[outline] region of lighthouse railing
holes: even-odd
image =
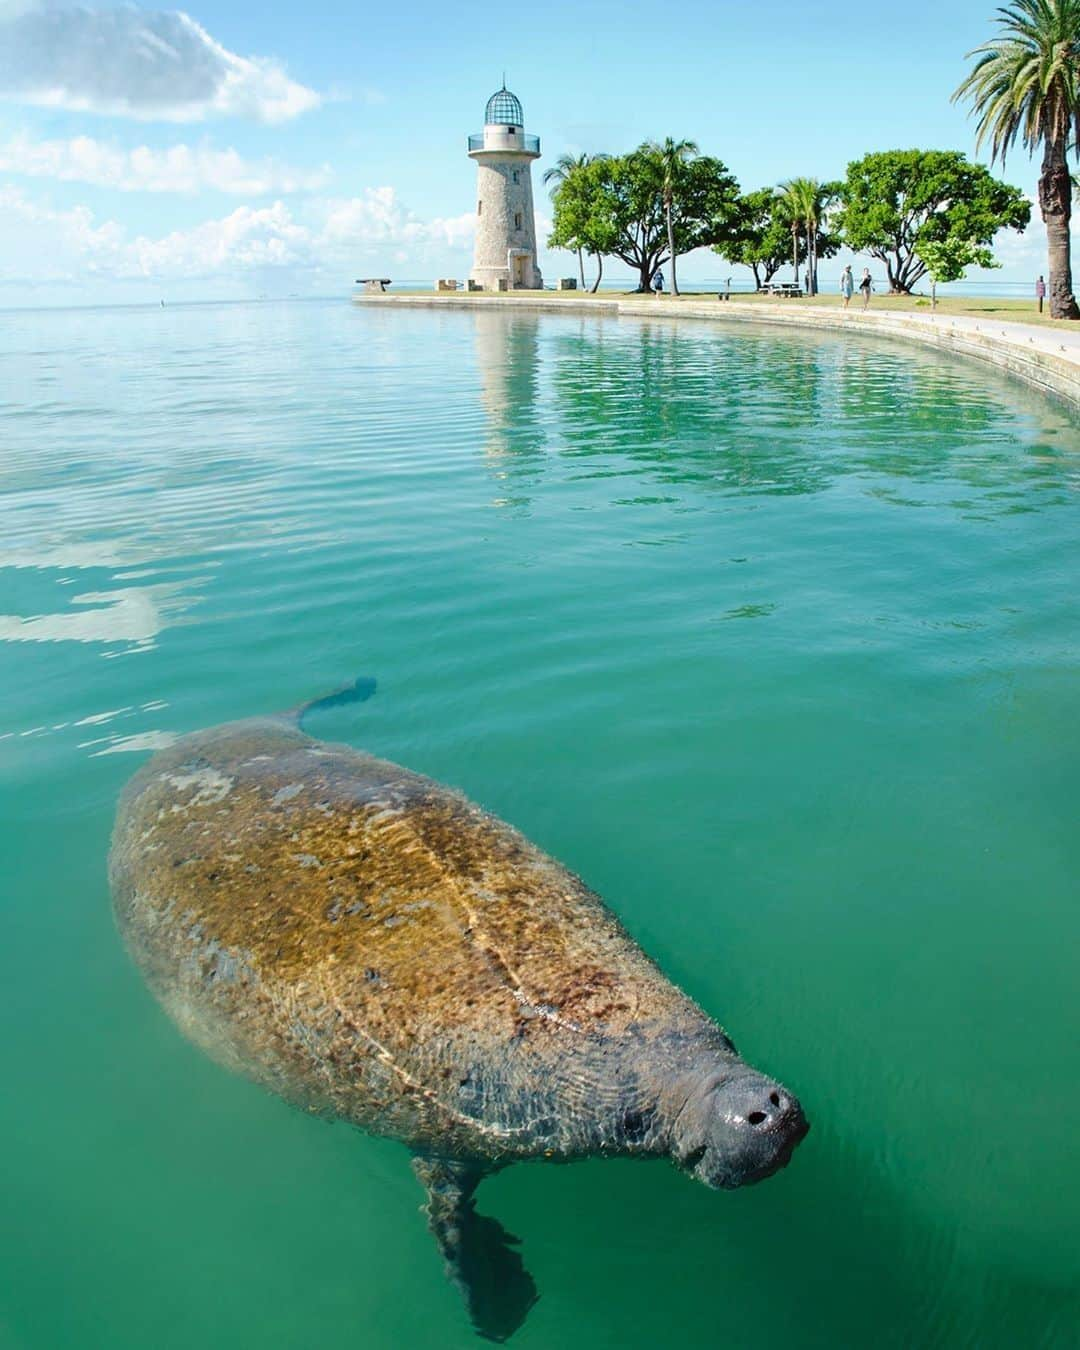
[[[540,154],[540,139],[538,135],[529,134],[512,129],[513,144],[498,148],[521,148],[525,153]],[[481,151],[485,148],[485,137],[484,133],[468,135],[468,152]]]

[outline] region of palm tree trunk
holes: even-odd
[[[598,270],[596,280],[591,289],[593,294],[597,292],[603,273],[603,254],[597,254],[598,266]]]
[[[671,264],[672,294],[677,297],[679,294],[676,271],[676,258],[674,246],[674,238],[670,195],[665,203],[668,243]]]
[[[793,250],[793,256],[794,278],[796,286],[798,285],[799,279],[798,242],[798,235],[797,224],[793,224],[792,228]]]
[[[812,241],[811,245],[812,261],[812,281],[811,294],[815,297],[818,293],[818,259],[817,252],[818,232],[816,226],[812,229]]]
[[[580,246],[577,250],[580,276],[582,290],[584,290],[586,285],[584,269],[583,250]]]
[[[1066,142],[1063,138],[1047,139],[1038,187],[1039,204],[1047,230],[1050,313],[1052,319],[1079,319],[1080,311],[1072,287],[1070,229],[1072,185],[1066,162]]]

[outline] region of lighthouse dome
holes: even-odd
[[[485,113],[485,125],[500,125],[524,127],[522,105],[517,97],[504,86],[487,101]]]

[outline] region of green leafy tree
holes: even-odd
[[[1067,150],[1080,146],[1080,0],[1019,0],[998,11],[999,36],[968,53],[978,60],[952,98],[969,100],[978,122],[977,146],[989,140],[993,161],[1005,162],[1006,152],[1019,140],[1031,155],[1041,146],[1043,155],[1038,185],[1039,206],[1047,229],[1050,312],[1052,318],[1079,319],[1080,313],[1072,286],[1070,230],[1072,186],[1067,165]]]
[[[773,188],[763,188],[743,195],[738,200],[736,222],[726,238],[714,246],[714,251],[727,262],[748,267],[753,273],[756,288],[760,290],[769,283],[778,271],[792,260],[792,238],[791,225]],[[798,268],[806,257],[805,242],[801,236],[796,236],[794,265]]]
[[[891,293],[909,294],[928,269],[918,250],[921,243],[948,239],[988,248],[1001,228],[1025,229],[1030,217],[1030,205],[1019,190],[995,179],[984,166],[970,162],[960,152],[911,150],[874,153],[850,164],[840,191],[841,209],[836,220],[846,243],[854,252],[867,252],[885,265]]]
[[[554,199],[560,185],[565,182],[574,170],[586,167],[590,161],[590,157],[584,153],[576,157],[564,153],[543,175],[543,181],[545,185],[553,183],[556,185],[551,194]],[[575,250],[578,258],[581,284],[583,291],[586,285],[584,267],[584,248],[578,244]]]
[[[757,289],[761,291],[784,265],[793,264],[797,279],[799,268],[810,258],[810,240],[797,223],[793,223],[793,215],[784,194],[772,188],[764,188],[743,195],[738,202],[737,222],[723,241],[714,246],[714,251],[728,262],[744,265],[752,271]],[[820,185],[821,197],[813,239],[815,261],[833,256],[839,251],[842,241],[839,235],[826,228],[827,202],[833,184]]]
[[[937,308],[937,284],[960,280],[968,267],[975,265],[986,268],[996,268],[1000,266],[989,249],[955,237],[948,237],[942,240],[925,239],[918,245],[919,255],[931,280],[932,307]]]
[[[724,241],[737,224],[738,184],[719,160],[703,155],[684,161],[671,195],[669,240],[667,211],[664,200],[664,166],[661,156],[646,144],[630,154],[593,161],[581,171],[573,173],[556,193],[553,231],[548,243],[554,247],[568,247],[576,238],[588,252],[615,256],[639,273],[639,291],[648,291],[657,268],[667,263],[673,246],[675,255]]]
[[[688,140],[675,141],[669,137],[662,143],[650,142],[641,148],[657,158],[663,175],[662,193],[671,270],[672,294],[679,295],[676,267],[677,255],[674,236],[673,211],[675,198],[681,187],[686,162],[699,156],[699,149],[696,143]]]
[[[591,289],[595,294],[602,278],[604,256],[612,253],[618,240],[618,231],[615,224],[616,199],[609,189],[608,156],[598,155],[574,163],[566,169],[552,196],[554,208],[553,228],[548,240],[549,247],[570,249],[595,257],[597,261],[597,277]]]

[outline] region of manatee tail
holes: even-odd
[[[444,1258],[446,1273],[462,1294],[475,1329],[483,1338],[500,1343],[506,1341],[522,1324],[539,1294],[516,1249],[519,1239],[507,1232],[497,1220],[476,1213],[472,1196],[484,1174],[482,1170],[453,1160],[414,1156],[413,1169],[427,1191],[426,1211],[431,1231]]]
[[[376,682],[374,678],[360,677],[353,682],[324,695],[307,701],[285,711],[282,716],[302,729],[306,717],[313,712],[358,702],[364,702],[371,698],[376,690]]]

